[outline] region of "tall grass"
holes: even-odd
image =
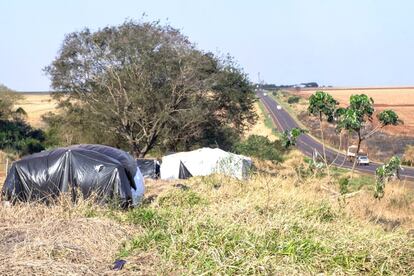
[[[370,222],[351,217],[341,205],[321,195],[314,182],[304,183],[295,187],[290,179],[269,176],[253,176],[249,182],[241,182],[219,176],[193,179],[185,183],[191,187],[188,191],[178,190],[173,188],[165,190],[154,204],[130,212],[126,221],[143,227],[143,232],[124,245],[119,254],[124,258],[152,254],[159,263],[156,269],[157,273],[214,274],[312,274],[317,273],[340,274],[359,273],[382,274],[410,274],[414,272],[414,239],[407,236],[405,230],[400,229],[389,232]]]
[[[126,212],[107,206],[97,206],[92,200],[80,201],[74,206],[68,197],[48,206],[40,204],[22,204],[0,207],[0,271],[6,275],[36,274],[55,275],[71,274],[101,275],[110,272],[114,259],[121,258],[127,261],[123,271],[125,275],[136,274],[147,275],[184,274],[189,275],[265,274],[371,274],[412,275],[414,271],[414,238],[412,234],[414,193],[410,188],[393,183],[386,187],[385,197],[380,201],[373,199],[370,181],[361,180],[360,192],[351,197],[341,199],[338,186],[332,185],[321,175],[312,175],[303,172],[306,168],[301,155],[292,151],[283,164],[274,165],[272,174],[253,174],[247,182],[216,175],[179,181],[180,185],[165,181],[147,181],[147,195],[157,195],[156,200]],[[346,172],[337,170],[337,177],[343,177]],[[325,186],[337,193],[324,190]]]

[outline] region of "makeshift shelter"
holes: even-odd
[[[187,178],[191,176],[204,176],[216,173],[223,174],[241,179],[246,178],[251,167],[251,159],[247,157],[227,152],[217,148],[214,149],[210,148],[202,148],[200,149],[188,152],[182,152],[169,155],[163,157],[160,169],[161,175],[161,179],[178,179]]]
[[[143,178],[136,165],[134,158],[124,151],[103,145],[76,145],[73,146],[46,151],[27,156],[13,163],[3,186],[2,195],[4,200],[19,200],[23,201],[46,200],[56,197],[63,192],[70,192],[75,200],[79,190],[85,199],[93,193],[97,194],[99,200],[106,201],[117,199],[122,206],[127,206],[138,202],[144,191]]]
[[[160,171],[160,166],[159,162],[155,159],[136,159],[137,165],[142,174],[144,178],[148,178],[155,179],[159,177]]]

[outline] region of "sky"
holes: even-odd
[[[150,21],[158,19],[177,28],[201,49],[219,54],[230,53],[255,83],[258,78],[258,71],[265,83],[290,84],[315,81],[322,85],[345,86],[397,86],[414,85],[414,15],[414,1],[393,0],[260,0],[216,0],[207,1],[173,0],[119,0],[115,1],[97,0],[73,0],[69,1],[41,0],[33,1],[13,0],[0,0],[0,82],[17,91],[50,91],[50,81],[42,69],[51,63],[56,56],[66,34],[81,30],[85,27],[95,30],[107,26],[122,24],[126,19],[145,20]]]

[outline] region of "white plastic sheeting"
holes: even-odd
[[[193,176],[204,176],[216,173],[223,174],[241,179],[245,179],[248,175],[252,163],[251,158],[227,152],[217,148],[214,149],[210,148],[203,148],[188,152],[182,152],[165,156],[163,157],[160,169],[161,179],[179,179],[179,171],[180,163],[181,161]]]
[[[134,177],[134,181],[136,185],[136,189],[131,188],[132,198],[133,203],[131,204],[134,206],[138,205],[142,200],[144,195],[145,189],[144,182],[144,178],[140,171],[139,167],[137,170],[137,172]]]

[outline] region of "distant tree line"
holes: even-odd
[[[260,84],[260,86],[262,89],[269,90],[277,90],[290,88],[294,88],[298,86],[299,85],[293,84],[285,85],[267,84]],[[302,86],[306,88],[318,88],[319,86],[317,82],[309,82],[305,83],[300,83],[300,86]]]

